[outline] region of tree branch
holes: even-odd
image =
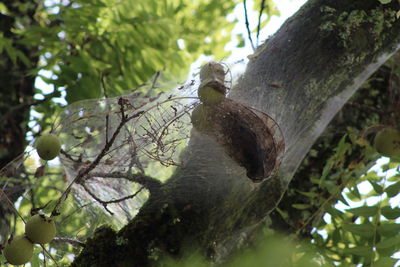
[[[255,47],[252,39],[250,27],[248,17],[247,5],[246,0],[243,0],[244,13],[245,19],[245,25],[247,30],[248,36],[251,46],[254,52],[256,49],[256,47]]]

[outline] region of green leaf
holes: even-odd
[[[11,42],[7,42],[5,43],[4,44],[4,48],[6,51],[9,57],[14,65],[16,64],[17,56],[17,50],[12,46]]]
[[[332,236],[332,241],[334,245],[337,245],[342,239],[341,233],[339,229],[337,228],[333,231]]]
[[[344,194],[340,194],[338,197],[339,202],[340,201],[347,206],[351,206],[350,205],[346,200],[343,195]]]
[[[377,0],[382,4],[387,4],[391,2],[393,0]]]
[[[332,195],[333,195],[337,193],[338,191],[338,187],[336,183],[330,180],[326,180],[322,182],[323,186],[327,189],[331,196]]]
[[[376,247],[376,248],[381,249],[389,248],[398,245],[400,245],[400,236],[395,236],[387,239],[385,239],[377,244]]]
[[[390,169],[394,169],[398,167],[399,167],[400,163],[397,161],[393,161],[393,158],[391,158],[389,164],[388,162],[389,168]]]
[[[386,224],[382,224],[377,227],[377,231],[382,235],[387,236],[393,236],[399,234],[400,230],[400,224],[394,223],[384,223]]]
[[[301,194],[310,198],[314,198],[319,196],[319,194],[315,192],[305,192],[298,190],[296,190],[297,192]]]
[[[0,2],[0,13],[7,15],[9,12],[5,4]]]
[[[16,50],[16,54],[19,59],[26,65],[24,66],[30,67],[32,64],[30,60],[26,57],[24,53],[19,50]]]
[[[326,178],[332,168],[334,163],[333,160],[328,160],[328,161],[325,165],[323,169],[322,174],[320,178],[320,183],[324,183],[323,182]]]
[[[362,206],[364,207],[360,207],[351,209],[347,209],[346,211],[351,213],[356,216],[359,216],[368,217],[376,215],[378,211],[378,207],[376,206],[369,207],[367,206]]]
[[[277,207],[275,210],[281,215],[284,220],[285,218],[285,220],[289,218],[289,217],[288,213],[282,210]]]
[[[381,212],[383,216],[390,220],[394,220],[400,217],[400,208],[392,208],[388,206],[381,208]]]
[[[373,225],[369,223],[367,224],[343,224],[342,227],[345,231],[348,231],[354,234],[365,237],[369,238],[374,236],[374,234],[375,230]]]
[[[343,219],[343,212],[333,207],[327,207],[326,210],[326,212],[330,214],[334,219],[339,219],[337,218]]]
[[[400,193],[400,182],[398,182],[389,186],[384,190],[390,198],[395,196]]]
[[[355,247],[351,248],[347,248],[342,250],[345,252],[351,254],[365,257],[369,257],[371,256],[373,252],[371,247]]]
[[[355,186],[351,189],[349,189],[349,193],[347,193],[347,195],[350,199],[354,201],[358,201],[361,200],[361,195],[359,191],[357,186]]]
[[[236,35],[238,42],[237,47],[240,48],[244,47],[245,45],[245,39],[243,38],[243,34],[238,34]]]
[[[375,192],[377,192],[379,195],[383,193],[384,189],[383,191],[383,187],[378,184],[377,183],[370,180],[367,181],[372,185],[372,186]]]
[[[344,134],[346,135],[343,135],[338,145],[335,149],[336,154],[339,155],[340,155],[341,159],[342,160],[345,154],[351,149],[351,145],[348,143],[346,143],[346,141],[348,134]]]
[[[387,177],[387,181],[392,182],[396,182],[400,180],[400,175],[398,174],[392,176],[388,178]],[[400,170],[397,170],[397,172],[400,172]]]
[[[396,266],[398,259],[396,259],[388,257],[382,257],[384,258],[379,258],[379,260],[375,261],[373,265],[373,266],[386,267],[391,267]]]
[[[313,239],[315,240],[316,244],[320,245],[318,246],[323,246],[325,242],[324,239],[320,234],[316,233],[313,235]]]
[[[398,244],[397,246],[393,246],[388,248],[377,248],[377,251],[380,257],[391,257],[393,254],[398,252],[400,247]]]
[[[381,164],[381,168],[383,172],[385,172],[389,170],[390,168],[390,167],[389,163],[387,163],[382,165]]]
[[[302,210],[307,209],[313,206],[309,204],[292,204],[291,206],[296,209]]]

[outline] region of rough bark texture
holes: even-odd
[[[287,234],[300,233],[305,238],[310,237],[311,230],[318,224],[322,216],[321,204],[335,205],[340,196],[333,197],[327,188],[321,187],[310,181],[310,178],[316,178],[320,177],[329,158],[335,154],[335,146],[340,142],[341,138],[350,131],[371,141],[373,134],[366,135],[366,129],[378,122],[390,125],[395,124],[391,120],[391,116],[398,106],[392,98],[393,94],[390,89],[399,88],[398,76],[393,74],[393,69],[385,64],[368,79],[368,83],[364,84],[350,100],[340,111],[313,145],[310,151],[297,170],[286,192],[278,206],[281,212],[273,211],[270,215],[272,223],[271,228]],[[368,170],[374,162],[374,158],[366,157],[364,152],[365,147],[355,144],[352,148],[351,152],[345,155],[345,159],[331,171],[333,173],[332,178],[328,177],[329,181],[337,187],[342,189],[342,176],[347,175],[352,175],[356,180],[363,174],[362,170]],[[293,207],[292,203],[300,203],[311,206],[305,210],[300,210]],[[312,192],[319,195],[314,198],[310,198],[298,192]],[[304,224],[311,214],[319,213],[313,220],[314,223]],[[377,90],[379,94],[371,94],[372,89]],[[282,212],[291,216],[282,216]],[[398,53],[394,59],[399,60]],[[328,198],[332,198],[329,202],[325,203]],[[356,164],[361,167],[356,169]]]
[[[284,134],[287,150],[279,171],[274,177],[262,183],[255,183],[247,178],[245,169],[237,165],[212,138],[193,132],[190,143],[184,154],[185,164],[163,186],[159,194],[153,194],[135,218],[116,234],[108,228],[101,228],[93,238],[88,240],[87,245],[75,262],[74,266],[109,266],[110,262],[124,266],[144,266],[152,264],[150,258],[159,250],[178,256],[185,250],[198,246],[210,259],[219,260],[228,257],[247,236],[251,236],[275,208],[285,192],[296,170],[314,142],[334,116],[365,80],[400,47],[400,26],[394,16],[400,6],[397,1],[384,6],[375,0],[335,1],[311,0],[296,14],[252,56],[244,75],[230,96],[234,100],[258,109],[273,117],[279,124]],[[105,261],[97,255],[106,250],[111,252]]]
[[[22,1],[6,0],[1,2],[6,6],[10,13],[9,15],[0,14],[0,31],[4,37],[11,41],[13,46],[21,52],[31,64],[29,65],[15,57],[14,61],[5,48],[0,54],[0,157],[0,174],[9,177],[20,178],[21,170],[18,166],[12,166],[6,169],[4,167],[24,152],[26,145],[25,139],[28,128],[30,105],[33,101],[35,76],[27,75],[28,71],[36,65],[38,60],[37,49],[26,46],[18,43],[20,37],[12,31],[18,24],[27,27],[36,23],[33,17],[37,6],[36,1]],[[7,202],[2,200],[0,206],[0,242],[4,240],[5,236],[9,231],[9,225],[10,207],[6,205]],[[23,182],[13,184],[9,183],[5,189],[5,193],[12,202],[15,202],[24,190]],[[24,4],[26,5],[26,9],[19,8]]]

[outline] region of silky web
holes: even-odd
[[[192,111],[200,102],[196,95],[200,84],[200,75],[193,75],[185,82],[167,81],[161,74],[157,74],[150,81],[125,95],[112,98],[104,98],[80,101],[67,106],[57,117],[52,127],[52,133],[58,136],[62,145],[62,151],[59,158],[65,172],[66,184],[71,186],[64,188],[61,198],[52,199],[48,209],[54,210],[52,214],[57,214],[57,226],[67,225],[79,215],[75,212],[81,212],[85,219],[85,225],[76,231],[76,238],[84,237],[93,234],[94,229],[103,223],[113,224],[118,230],[134,217],[150,196],[149,188],[142,182],[134,178],[141,175],[155,179],[162,183],[172,175],[175,169],[185,163],[181,153],[188,144],[192,129],[191,116]],[[266,118],[265,114],[246,106],[240,105],[230,98],[230,106],[246,109],[251,118]],[[271,117],[267,124],[273,136],[283,141],[278,124]],[[232,88],[232,79],[228,67],[224,65],[226,72],[225,84],[228,90]],[[79,203],[73,204],[72,197]],[[44,169],[43,177],[49,169]],[[239,163],[238,168],[243,169]]]
[[[184,83],[166,82],[158,73],[149,83],[141,86],[131,93],[120,97],[88,100],[77,102],[66,107],[59,116],[53,132],[58,135],[62,144],[61,162],[65,169],[68,182],[74,181],[73,189],[76,199],[82,204],[88,200],[95,200],[96,205],[104,209],[114,217],[121,225],[132,218],[148,197],[148,190],[140,184],[128,179],[130,174],[141,174],[151,176],[163,182],[172,172],[175,166],[181,166],[180,153],[186,145],[191,130],[190,115],[191,111],[198,101],[195,96],[199,81],[196,76]],[[79,180],[74,180],[80,172],[90,166],[94,167],[89,174]],[[168,91],[172,93],[158,93]]]
[[[151,81],[126,95],[113,98],[105,98],[81,101],[68,106],[63,110],[53,128],[53,132],[58,135],[62,144],[61,163],[65,169],[67,180],[73,187],[69,187],[57,205],[61,205],[69,193],[69,189],[73,188],[75,197],[81,205],[90,200],[94,201],[95,205],[112,215],[113,220],[121,226],[134,217],[149,196],[149,184],[153,178],[162,183],[170,177],[175,168],[183,165],[185,159],[179,157],[189,141],[191,130],[191,114],[194,107],[200,102],[196,95],[200,84],[209,83],[210,79],[220,79],[216,73],[211,72],[202,81],[199,75],[194,75],[183,83],[166,81],[159,72]],[[275,146],[274,158],[269,159],[275,167],[271,168],[275,171],[283,154],[283,137],[278,126],[272,118],[255,110],[230,100],[224,105],[233,109],[228,113],[221,113],[222,118],[237,120],[233,116],[238,108],[256,121],[262,118],[272,139],[270,144]],[[228,92],[232,86],[231,73],[226,65],[219,63],[211,63],[224,68],[223,81]],[[248,123],[252,130],[256,126]],[[229,123],[222,120],[222,124]],[[257,163],[263,165],[265,161]],[[94,215],[98,211],[92,210]]]

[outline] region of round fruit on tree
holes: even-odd
[[[3,254],[9,264],[19,265],[27,263],[32,258],[33,254],[33,249],[34,249],[33,245],[25,236],[21,235],[19,236],[15,236],[11,241],[6,243],[5,248],[4,246]]]
[[[384,156],[397,158],[400,157],[400,132],[399,130],[395,128],[388,127],[379,131],[376,135],[374,139],[374,146],[377,151]]]
[[[51,242],[55,236],[56,232],[56,229],[55,224],[53,219],[41,214],[37,214],[28,219],[28,220],[25,226],[25,232],[28,239],[34,243],[41,244],[43,244]]]
[[[48,134],[39,137],[36,142],[36,147],[38,155],[44,160],[51,160],[58,156],[60,152],[61,148],[61,144],[58,137],[56,135],[52,134]]]

